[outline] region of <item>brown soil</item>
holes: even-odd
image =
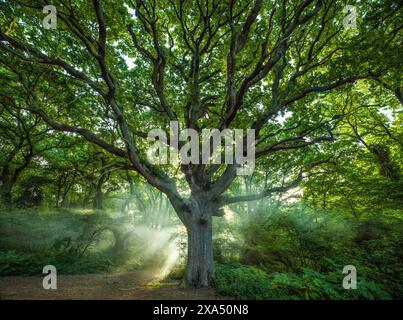
[[[34,299],[47,300],[62,299],[66,300],[83,299],[94,299],[103,300],[107,299],[138,300],[168,299],[177,300],[203,300],[223,299],[216,295],[213,289],[184,289],[179,287],[177,281],[160,281],[145,271],[135,271],[115,274],[65,275],[58,275],[57,280],[57,289],[53,289],[45,290],[42,285],[43,277],[37,276],[21,277],[23,276],[12,276],[0,277],[0,299]]]

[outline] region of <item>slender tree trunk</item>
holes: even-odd
[[[110,227],[109,230],[113,233],[115,242],[114,243],[113,252],[116,253],[122,252],[124,248],[125,241],[125,237],[121,230],[120,230],[116,227]]]
[[[129,212],[131,203],[134,201],[135,196],[135,192],[133,180],[132,176],[129,173],[129,171],[126,171],[126,178],[129,184],[129,192],[130,190],[129,196],[124,202],[122,206],[121,213],[127,215]]]
[[[11,153],[7,156],[6,160],[1,164],[0,169],[1,167],[0,174],[1,172],[0,179],[1,183],[0,194],[1,199],[3,203],[8,207],[12,205],[12,190],[16,182],[18,177],[21,172],[28,164],[31,159],[31,155],[27,157],[25,163],[16,169],[13,174],[10,168],[12,161],[21,149],[23,145],[23,141],[21,139],[18,144],[14,148]]]
[[[8,207],[12,205],[12,190],[14,186],[14,184],[12,180],[9,176],[5,176],[5,174],[2,178],[2,183],[0,191],[1,193],[1,199],[4,205],[5,205]]]
[[[102,173],[97,183],[93,205],[93,209],[97,209],[101,210],[103,209],[103,205],[104,195],[102,188],[103,184],[105,181],[104,174]]]
[[[82,201],[82,206],[83,208],[87,208],[89,206],[93,191],[93,186],[92,182],[91,182],[88,187],[88,189],[84,198]]]
[[[103,158],[101,158],[102,167],[100,171],[100,175],[99,177],[96,185],[95,196],[93,204],[93,209],[98,209],[103,210],[103,204],[105,196],[105,194],[102,189],[103,189],[103,184],[109,180],[110,175],[110,171],[106,168],[106,163],[105,165],[106,160]]]
[[[93,209],[97,209],[102,210],[103,208],[103,193],[101,187],[98,187],[96,191],[95,197],[94,198]]]
[[[5,204],[7,206],[11,206],[12,202],[12,196],[11,187],[6,185],[3,185],[1,192],[1,196],[3,204]]]

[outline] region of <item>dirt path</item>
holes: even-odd
[[[47,290],[43,289],[42,284],[43,277],[34,276],[26,277],[15,276],[0,277],[0,299],[90,299],[135,299],[150,300],[157,299],[198,300],[207,299],[205,300],[219,299],[213,289],[200,289],[196,290],[179,288],[177,282],[158,281],[145,271],[136,271],[117,274],[105,274],[75,275],[69,276],[60,274],[57,278],[57,290]]]

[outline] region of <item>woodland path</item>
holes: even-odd
[[[204,300],[221,299],[215,293],[213,289],[184,289],[179,287],[177,281],[159,281],[148,271],[137,270],[129,272],[108,274],[65,275],[58,275],[57,280],[57,290],[44,290],[42,284],[43,277],[39,276],[10,276],[0,277],[0,299],[24,299],[53,300],[58,299],[62,300],[87,299],[105,300],[107,299],[130,300],[150,300],[157,299],[166,300],[170,299],[175,300]]]

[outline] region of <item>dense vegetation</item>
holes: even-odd
[[[343,27],[345,1],[309,0],[287,1],[208,0],[126,1],[52,1],[57,9],[57,29],[42,28],[44,1],[0,1],[0,276],[40,275],[44,265],[56,265],[59,274],[84,274],[148,269],[160,278],[174,278],[191,287],[214,286],[219,294],[244,299],[401,299],[403,295],[403,126],[401,62],[402,52],[402,6],[398,0],[357,2],[357,29]],[[238,163],[152,163],[147,155],[150,145],[147,134],[157,127],[169,134],[171,121],[179,122],[179,131],[189,128],[200,135],[203,129],[253,129],[255,133],[256,160],[253,175],[237,175]],[[343,289],[343,267],[353,265],[357,271],[357,289]]]

